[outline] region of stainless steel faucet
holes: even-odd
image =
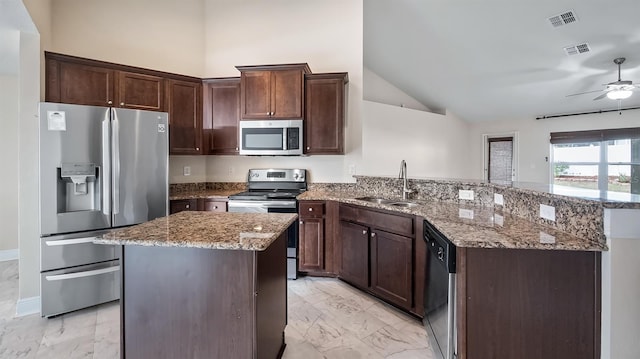
[[[408,188],[407,185],[407,168],[406,161],[402,159],[400,169],[399,178],[403,180],[402,197],[403,200],[407,200],[407,194],[414,192]]]

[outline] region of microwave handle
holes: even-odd
[[[288,142],[288,132],[289,128],[287,127],[283,127],[283,145],[282,147],[284,151],[288,150],[287,146]]]

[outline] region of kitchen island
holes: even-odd
[[[121,358],[280,358],[284,349],[284,330],[286,323],[286,230],[298,217],[294,214],[265,214],[198,212],[181,212],[176,214],[110,233],[95,243],[122,245],[121,269]]]

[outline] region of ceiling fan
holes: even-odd
[[[621,80],[621,64],[625,62],[626,59],[624,57],[620,57],[613,60],[613,61],[618,67],[618,80],[604,85],[607,87],[603,90],[598,90],[579,93],[575,94],[567,95],[567,97],[579,95],[604,91],[605,92],[595,98],[592,100],[599,100],[605,97],[615,100],[620,100],[625,99],[631,96],[632,92],[640,88],[640,85],[633,85],[633,82],[628,80]]]

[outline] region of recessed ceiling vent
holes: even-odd
[[[585,53],[590,51],[590,47],[589,47],[588,43],[582,43],[580,44],[574,45],[566,47],[564,47],[564,52],[565,50],[566,54],[570,56]]]
[[[578,21],[577,17],[576,17],[574,12],[571,10],[565,12],[558,15],[553,16],[549,18],[548,19],[553,27],[558,27],[570,24]]]

